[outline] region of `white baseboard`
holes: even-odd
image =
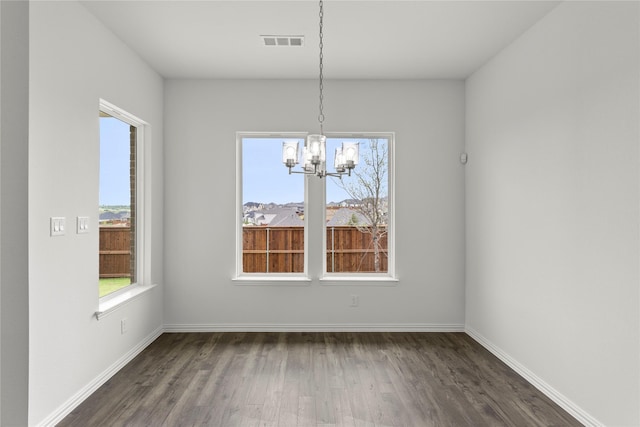
[[[78,392],[45,419],[39,423],[37,427],[52,427],[57,424],[164,332],[174,333],[179,332],[465,332],[471,337],[506,364],[579,421],[588,427],[604,427],[604,425],[513,358],[473,329],[460,324],[175,324],[171,324],[155,330],[137,345]]]
[[[556,390],[523,365],[472,328],[466,327],[465,332],[476,341],[515,371],[531,384],[583,424],[587,427],[604,427],[604,425],[581,408],[565,396]]]
[[[51,414],[36,426],[41,427],[53,427],[63,419],[100,387],[164,332],[299,332],[464,332],[464,325],[460,324],[175,324],[165,326],[155,330],[132,349],[69,399]]]
[[[464,325],[460,324],[351,324],[353,323],[345,324],[226,324],[171,324],[165,325],[164,332],[464,332]]]
[[[100,387],[163,333],[163,328],[161,327],[155,330],[128,352],[69,399],[55,411],[37,425],[39,427],[53,427],[63,419]]]

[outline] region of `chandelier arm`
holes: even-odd
[[[301,174],[306,175],[317,176],[320,178],[327,177],[325,176],[335,177],[341,179],[345,175],[350,176],[350,171],[348,172],[335,172],[337,173],[327,172],[323,170],[322,170],[310,172],[311,171],[299,171],[293,170],[289,167],[289,174]]]

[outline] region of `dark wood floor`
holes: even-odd
[[[443,426],[580,426],[578,422],[464,333],[165,333],[64,419],[58,426],[205,426],[220,427],[243,426],[409,426],[415,427]]]

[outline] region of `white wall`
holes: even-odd
[[[317,131],[317,81],[256,80],[197,81],[169,80],[165,86],[165,325],[171,330],[213,329],[223,327],[281,329],[348,327],[377,328],[460,328],[464,322],[464,172],[458,160],[464,138],[464,84],[459,81],[327,81],[325,85],[325,131],[396,131],[396,183],[397,271],[400,281],[393,287],[360,285],[322,286],[316,278],[307,286],[244,286],[234,284],[236,203],[235,196],[235,131]],[[321,272],[321,256],[310,258],[310,272]],[[360,307],[349,308],[351,293],[360,295]],[[275,163],[275,173],[286,173],[284,166]],[[321,241],[309,242],[315,248],[321,247]]]
[[[55,2],[32,2],[30,17],[30,72],[29,223],[30,301],[29,422],[32,426],[51,419],[47,418],[65,408],[83,389],[162,327],[162,290],[159,286],[98,322],[94,315],[98,305],[98,231],[97,227],[98,203],[99,128],[98,111],[99,99],[102,98],[149,122],[152,139],[152,156],[147,184],[152,184],[151,205],[153,216],[150,231],[153,236],[151,281],[162,283],[162,182],[163,80],[77,2]],[[49,220],[50,216],[64,216],[67,220],[67,235],[53,238],[49,236]],[[90,216],[90,234],[75,234],[75,217]],[[119,321],[127,317],[128,333],[121,335]]]
[[[28,47],[29,25],[29,2],[13,2],[1,1],[0,6],[1,17],[0,26],[0,133],[0,219],[0,314],[1,331],[0,336],[0,402],[1,409],[0,426],[23,426],[27,423],[28,391],[28,323],[27,189],[28,139],[28,83],[29,51]]]
[[[467,149],[469,156],[466,179],[467,263],[466,320],[468,331],[528,371],[580,413],[584,422],[612,426],[636,426],[640,424],[639,271],[639,63],[639,11],[637,2],[565,2],[467,80]]]

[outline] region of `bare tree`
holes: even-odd
[[[374,253],[374,267],[376,272],[381,272],[382,241],[387,232],[387,201],[388,148],[387,144],[379,143],[377,139],[371,139],[368,145],[369,150],[360,150],[360,161],[356,168],[351,172],[351,177],[344,177],[340,180],[335,181],[351,198],[357,200],[358,204],[352,208],[366,220],[355,225],[360,232],[370,234]]]

